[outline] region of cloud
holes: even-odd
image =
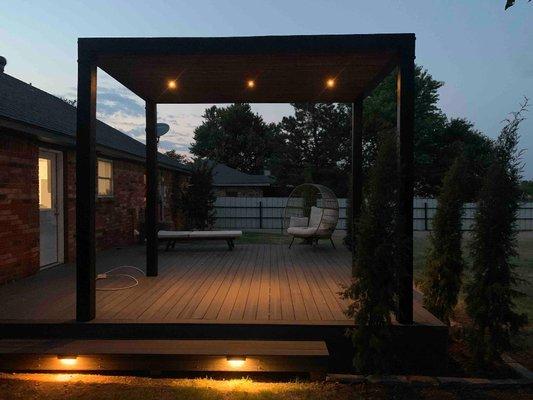
[[[145,112],[144,106],[136,99],[124,92],[124,90],[117,88],[103,87],[105,88],[100,88],[97,98],[97,109],[99,114],[106,116],[111,116],[119,112],[128,116],[144,116]]]
[[[160,152],[161,151],[165,151],[174,149],[180,153],[188,155],[190,155],[189,146],[189,144],[177,144],[172,141],[161,139],[159,143]]]

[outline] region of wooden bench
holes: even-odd
[[[235,247],[234,240],[242,236],[242,231],[176,231],[160,230],[158,233],[158,239],[167,242],[165,251],[168,251],[171,247],[174,248],[177,241],[183,242],[205,240],[224,240],[227,242],[230,252]]]

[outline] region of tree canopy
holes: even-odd
[[[347,192],[347,183],[346,174],[350,161],[350,136],[351,112],[349,107],[344,104],[303,104],[297,103],[293,105],[295,112],[294,116],[284,117],[279,125],[279,133],[281,140],[278,146],[277,158],[272,160],[272,173],[278,178],[277,185],[282,186],[295,186],[303,182],[321,183],[330,187],[334,192],[343,194]]]
[[[505,6],[505,10],[506,10],[511,7],[515,4],[516,0],[506,0]],[[531,2],[531,0],[528,0],[528,2]]]
[[[201,158],[205,158],[222,163],[247,173],[260,173],[266,165],[267,160],[271,156],[274,144],[277,137],[277,126],[273,124],[267,124],[260,115],[253,113],[249,104],[235,104],[225,107],[213,106],[205,110],[203,123],[194,130],[194,142],[190,149],[192,154]]]
[[[261,173],[263,169],[270,169],[276,181],[280,194],[303,182],[321,183],[333,189],[338,196],[347,197],[351,158],[351,105],[342,103],[328,104],[294,103],[294,115],[284,117],[279,124],[268,124],[246,104],[234,104],[227,107],[211,107],[205,111],[203,122],[195,131],[191,152],[198,157],[211,159],[247,173]],[[469,178],[467,200],[473,200],[481,184],[481,177],[490,163],[492,144],[491,140],[476,130],[468,120],[455,118],[448,119],[438,105],[439,97],[438,92],[444,82],[436,81],[427,70],[418,65],[415,70],[415,118],[414,153],[415,193],[420,196],[435,196],[438,192],[444,175],[461,149],[468,160]],[[396,129],[396,75],[391,74],[365,99],[363,129],[363,168],[365,176],[376,158],[377,138],[384,133],[394,133]]]
[[[188,164],[192,162],[186,155],[179,153],[174,149],[172,149],[170,150],[165,152],[165,155],[176,160],[181,163],[186,164]]]
[[[423,67],[417,66],[415,72],[415,121],[414,144],[414,165],[415,193],[420,196],[435,196],[446,172],[450,167],[458,154],[460,149],[464,149],[465,155],[471,161],[473,170],[475,170],[472,190],[467,194],[471,199],[478,189],[482,172],[490,162],[491,151],[491,140],[475,129],[472,123],[464,119],[448,119],[438,106],[439,96],[438,91],[445,83],[435,80]],[[364,127],[363,132],[365,144],[365,159],[368,163],[375,158],[375,142],[379,132],[396,130],[396,84],[395,77],[391,75],[382,82],[364,102]]]

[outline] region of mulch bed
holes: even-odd
[[[517,373],[502,361],[496,362],[492,365],[484,369],[479,369],[474,366],[470,352],[466,343],[455,339],[452,339],[449,346],[448,359],[448,364],[446,370],[441,374],[442,376],[459,377],[474,377],[490,379],[513,379],[520,378]]]

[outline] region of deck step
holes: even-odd
[[[329,354],[324,341],[272,341],[240,340],[51,340],[35,339],[19,340],[5,339],[0,341],[0,370],[9,371],[161,371],[264,372],[284,372],[321,374],[326,371]]]

